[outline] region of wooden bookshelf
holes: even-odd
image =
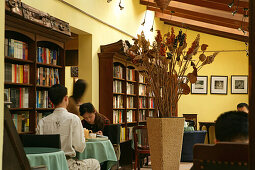
[[[139,72],[135,70],[135,67],[131,60],[126,57],[123,52],[120,48],[122,42],[120,40],[119,42],[107,45],[101,46],[101,53],[98,54],[99,58],[99,112],[103,114],[110,119],[111,123],[118,123],[122,125],[122,128],[125,128],[125,139],[120,139],[124,141],[129,140],[130,130],[132,131],[132,127],[137,125],[142,122],[143,124],[146,123],[146,117],[148,117],[150,112],[154,114],[154,108],[150,108],[149,103],[149,98],[154,98],[149,96],[147,89],[147,84],[144,79],[140,80],[141,76]],[[139,100],[141,97],[144,103],[144,107],[140,109]],[[144,116],[138,116],[141,112]],[[140,88],[139,86],[145,86]],[[117,106],[121,103],[121,106]]]
[[[25,131],[18,131],[19,133],[26,134],[35,133],[35,130],[37,122],[37,113],[53,112],[53,108],[48,108],[50,103],[44,101],[48,98],[46,94],[51,85],[56,83],[65,84],[65,52],[64,48],[65,42],[69,37],[69,36],[45,26],[40,25],[34,20],[29,21],[10,12],[6,12],[5,25],[5,64],[10,67],[5,72],[5,92],[8,97],[8,101],[12,102],[9,109],[11,112],[13,119],[18,119],[17,123],[22,115],[22,126],[26,127]],[[38,92],[39,90],[44,96],[39,99]],[[15,95],[19,96],[19,100],[15,99],[14,93],[15,91]],[[26,108],[13,106],[22,106],[27,104]],[[38,105],[43,106],[43,108],[37,108]],[[45,94],[41,92],[45,90]],[[37,61],[42,58],[42,61]],[[42,50],[38,51],[40,47]],[[27,81],[27,83],[22,83]]]

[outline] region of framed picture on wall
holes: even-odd
[[[206,76],[198,76],[197,79],[196,83],[191,84],[191,94],[207,94],[208,81],[208,77]]]
[[[225,94],[225,95],[227,94],[228,84],[228,76],[211,76],[211,94]]]
[[[248,76],[242,75],[232,75],[231,78],[231,93],[234,94],[248,94]]]

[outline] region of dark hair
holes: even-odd
[[[238,111],[230,111],[222,114],[217,118],[215,126],[215,132],[216,138],[218,141],[222,141],[229,142],[233,141],[237,139],[245,140],[248,139],[248,114],[244,112]]]
[[[54,85],[49,89],[48,94],[49,97],[51,101],[55,106],[61,103],[66,95],[67,95],[67,88],[64,86],[60,84],[56,84]]]
[[[248,110],[249,108],[248,104],[244,103],[240,103],[237,105],[237,109],[238,108],[246,107]]]
[[[94,106],[90,103],[85,103],[79,106],[81,107],[79,109],[80,113],[81,117],[82,116],[86,113],[94,113],[95,111],[95,110]]]
[[[78,79],[75,83],[73,87],[73,94],[72,96],[76,103],[78,103],[81,98],[84,94],[86,90],[87,86],[87,85],[86,81],[82,79]]]
[[[104,128],[104,124],[105,124],[104,120],[100,114],[96,111],[94,106],[89,102],[87,103],[83,103],[85,104],[80,105],[79,112],[80,110],[80,114],[82,117],[85,113],[94,114],[95,114],[95,123],[94,121],[95,125],[99,128],[97,129],[102,129]]]

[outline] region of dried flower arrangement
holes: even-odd
[[[197,82],[197,73],[204,65],[211,64],[218,52],[213,53],[212,55],[206,56],[204,53],[209,45],[203,44],[199,46],[200,37],[199,33],[187,52],[185,50],[187,46],[186,39],[186,34],[180,30],[178,35],[175,35],[173,27],[170,34],[170,31],[162,37],[161,32],[157,29],[157,34],[151,48],[150,42],[146,40],[143,31],[140,36],[139,34],[137,39],[134,39],[134,45],[129,45],[129,48],[125,49],[126,54],[131,58],[137,70],[146,78],[148,85],[149,89],[154,96],[154,101],[156,112],[155,117],[170,117],[177,116],[177,103],[183,93],[186,95],[190,93],[190,87],[188,86],[188,82],[193,83]],[[198,52],[200,46],[202,52],[197,60],[197,61],[193,58]],[[184,81],[184,77],[189,69],[192,66],[193,71],[187,74],[187,81]]]

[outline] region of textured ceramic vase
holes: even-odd
[[[148,134],[148,135],[150,150],[152,169],[155,170],[179,170],[181,155],[183,137],[184,129],[184,118],[181,118],[176,117],[172,118],[148,118],[147,122]]]

